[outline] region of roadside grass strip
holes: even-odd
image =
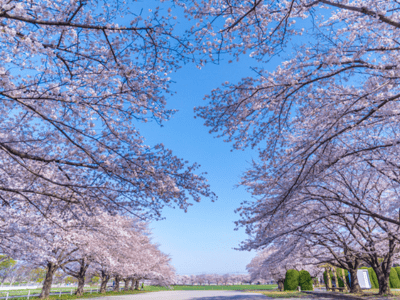
[[[76,292],[76,288],[70,288],[66,287],[60,288],[52,288],[50,291],[50,295],[48,299],[60,300],[67,299],[90,298],[105,296],[135,294],[149,292],[180,290],[239,290],[248,291],[271,290],[277,288],[277,285],[222,285],[214,286],[216,285],[194,286],[182,286],[178,285],[169,287],[154,286],[145,286],[143,291],[123,291],[117,292],[109,291],[104,294],[100,294],[98,286],[84,288],[84,295],[79,297],[74,294]],[[11,299],[20,300],[37,299],[42,289],[22,289],[18,290],[0,291],[0,299]]]
[[[357,294],[352,294],[348,292],[341,293],[337,292],[331,294],[339,297],[341,294],[358,297],[369,299],[379,298],[380,299],[400,299],[400,291],[391,291],[392,295],[391,296],[385,295],[382,296],[378,295],[379,289],[373,289],[369,290],[364,290],[363,293]],[[249,291],[255,293],[260,293],[268,297],[273,298],[307,298],[311,297],[305,292],[291,291],[280,291],[274,290],[276,291]],[[347,298],[346,296],[343,296],[343,300]]]
[[[379,291],[379,289],[372,289],[368,290],[364,290],[362,294],[350,294],[359,297],[367,297],[371,298],[372,297],[376,298],[389,297],[395,297],[394,299],[399,299],[400,295],[400,291],[395,291],[391,290],[392,295],[391,296],[385,295],[382,296],[378,295]],[[387,298],[389,299],[393,299],[394,298]],[[345,293],[348,294],[350,293]]]
[[[60,293],[60,288],[57,294],[53,295],[50,295],[47,299],[59,300],[70,299],[91,298],[107,296],[113,296],[124,295],[137,294],[144,293],[152,291],[124,291],[116,292],[110,291],[102,294],[97,292],[90,293],[90,289],[86,289],[83,295],[78,297],[74,293],[76,289],[72,291],[72,296],[71,293],[71,289],[69,289],[68,293]],[[8,299],[24,300],[28,300],[39,299],[39,295],[41,290],[38,290],[40,292],[33,293],[31,289],[30,297],[18,297],[13,298],[13,296],[18,296],[23,295],[27,296],[28,292],[24,289],[24,293],[16,294],[12,296],[9,293]],[[7,293],[2,291],[0,294],[0,299],[6,299]],[[56,293],[55,292],[52,288],[51,293]],[[37,290],[33,290],[33,291],[37,291]]]
[[[41,288],[37,288],[39,289],[28,289],[12,290],[8,290],[0,291],[1,298],[2,296],[7,294],[8,291],[9,295],[10,296],[27,295],[30,290],[30,292],[31,296],[33,294],[37,294],[41,292]],[[52,293],[59,293],[61,290],[61,293],[69,293],[72,291],[73,294],[76,290],[76,287],[64,287],[60,288],[53,288],[49,291]],[[84,287],[84,291],[93,292],[97,291],[100,288],[97,286],[93,287]]]

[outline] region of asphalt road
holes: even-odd
[[[164,291],[139,294],[116,296],[108,296],[90,299],[85,300],[265,300],[274,299],[258,293],[254,293],[237,291],[206,291],[193,290],[189,291]],[[339,300],[348,299],[348,297],[341,297],[337,295],[327,295],[310,294],[302,296],[301,300]],[[294,300],[294,298],[280,298],[280,300]],[[387,300],[387,298],[374,298],[374,300]]]
[[[155,292],[140,294],[126,295],[120,296],[107,296],[99,298],[94,298],[89,300],[266,300],[270,298],[258,293],[254,293],[235,291],[200,291],[192,290],[190,291],[165,291]]]

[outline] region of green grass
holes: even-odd
[[[83,295],[79,297],[73,294],[72,295],[68,294],[61,294],[61,296],[55,295],[50,295],[48,299],[59,300],[64,300],[86,298],[93,298],[107,296],[114,296],[121,295],[136,294],[149,292],[151,291],[128,291],[112,292],[114,291],[107,292],[103,294],[97,293],[90,293],[90,289],[89,292],[85,292],[84,295]],[[29,300],[35,300],[39,299],[37,296],[35,297],[30,296]],[[25,300],[28,298],[26,297],[22,297],[20,298],[15,298],[13,299],[21,300]],[[1,292],[0,295],[1,297],[5,296],[3,292]],[[53,288],[51,291],[53,292]],[[27,294],[27,292],[24,293]],[[22,295],[24,294],[19,294]]]
[[[273,298],[304,298],[309,297],[309,295],[305,293],[296,291],[280,291],[277,290],[273,291],[250,291],[256,293],[260,293],[268,297]]]
[[[277,287],[277,285],[228,285],[226,286],[222,285],[214,286],[216,285],[194,286],[182,286],[171,286],[171,289],[166,287],[154,286],[145,286],[143,291],[132,291],[124,292],[126,291],[116,292],[108,292],[105,294],[100,294],[97,292],[98,286],[91,287],[89,286],[84,288],[85,293],[82,297],[78,297],[74,295],[75,290],[76,292],[76,287],[72,287],[52,288],[50,292],[52,293],[59,292],[70,292],[72,289],[72,295],[68,294],[55,295],[51,295],[48,299],[61,299],[59,300],[67,299],[88,298],[92,298],[107,295],[118,295],[133,294],[145,292],[167,291],[174,290],[271,290]],[[9,296],[27,295],[30,290],[30,299],[38,299],[38,296],[33,296],[41,293],[41,289],[19,289],[21,290],[0,291],[0,297],[5,297],[9,292]],[[15,298],[21,300],[27,299],[27,297]],[[89,293],[92,288],[93,292]]]
[[[20,289],[18,290],[0,291],[0,297],[2,297],[6,296],[7,292],[9,293],[9,296],[22,295],[27,295],[29,290],[30,292],[30,294],[37,294],[41,292],[41,289]],[[51,289],[51,293],[58,292],[70,292],[72,289],[73,293],[76,291],[76,287],[63,287],[61,288],[53,288]],[[85,287],[84,290],[86,290],[90,292],[91,287]],[[94,287],[92,287],[93,290],[98,289],[98,286]]]

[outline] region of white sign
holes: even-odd
[[[359,283],[360,287],[363,289],[371,289],[372,286],[370,281],[369,278],[368,270],[366,269],[357,270],[357,276]]]

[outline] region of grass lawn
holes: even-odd
[[[3,297],[7,295],[7,291],[9,294],[9,296],[23,295],[27,295],[29,290],[30,291],[30,295],[37,294],[41,292],[41,289],[22,289],[18,290],[0,291],[0,297]],[[76,292],[76,287],[63,287],[59,288],[53,288],[51,289],[51,293],[58,292],[70,292],[72,289],[72,293]],[[94,291],[99,288],[98,286],[88,287],[90,286],[83,288],[87,291],[90,293],[91,288]]]
[[[366,290],[362,291],[365,293],[361,294],[353,294],[360,297],[369,297],[373,296],[377,297],[381,297],[382,296],[378,296],[379,290],[380,289],[368,289],[370,290]],[[391,292],[394,297],[395,295],[397,300],[400,295],[400,291],[394,291],[392,290]],[[383,295],[386,296],[388,295]]]
[[[50,292],[55,293],[64,292],[64,294],[50,295],[49,299],[61,299],[59,300],[67,299],[88,298],[92,298],[107,295],[117,295],[134,294],[148,292],[164,291],[179,290],[271,290],[277,287],[277,285],[229,285],[225,286],[219,285],[220,286],[210,285],[211,286],[205,285],[207,286],[171,286],[171,288],[156,286],[145,286],[143,291],[132,291],[124,292],[126,291],[116,292],[108,292],[105,294],[100,294],[97,292],[99,287],[97,286],[90,287],[90,286],[84,288],[85,292],[83,296],[79,297],[75,296],[74,293],[76,291],[76,287],[72,287],[52,288]],[[6,297],[8,292],[8,297],[17,296],[23,296],[27,295],[30,291],[30,295],[29,299],[37,299],[42,289],[20,289],[22,290],[0,291],[0,297]],[[27,299],[27,297],[19,297],[13,299],[23,300]],[[72,290],[72,296],[70,293]],[[69,294],[65,294],[66,291]]]
[[[0,297],[4,297],[7,296],[7,291],[9,296],[28,295],[28,291],[30,291],[30,295],[41,294],[39,293],[43,290],[41,289],[23,289],[19,290],[1,291],[0,292]],[[63,287],[59,288],[51,288],[50,293],[66,292],[70,292],[72,289],[72,293],[76,292],[76,287]],[[87,286],[89,287],[84,287],[84,290],[89,292],[90,294],[90,289],[94,291],[100,287],[96,286],[92,286],[94,287]]]
[[[305,293],[300,292],[296,291],[285,291],[281,292],[277,290],[273,290],[275,291],[253,291],[251,292],[257,293],[261,293],[271,298],[305,298],[309,296]],[[373,289],[369,290],[364,290],[364,293],[360,294],[351,294],[347,292],[342,294],[355,295],[353,296],[364,297],[369,297],[368,299],[370,299],[370,297],[381,297],[382,296],[378,296],[379,289]],[[400,291],[392,291],[393,296],[386,298],[389,299],[399,299],[400,293]],[[343,299],[347,299],[344,296]],[[337,294],[338,292],[334,294],[338,295]]]
[[[150,292],[152,291],[126,291],[114,292],[110,291],[103,294],[97,293],[90,293],[90,288],[88,292],[87,290],[82,296],[78,297],[76,295],[72,294],[73,295],[68,294],[54,295],[50,295],[48,299],[58,300],[73,299],[88,298],[92,298],[106,296],[114,296],[121,295],[136,294]],[[32,296],[28,300],[40,299],[36,296]],[[21,300],[25,300],[28,298],[26,297],[22,297],[20,298],[15,298],[13,299]],[[0,297],[5,297],[7,293],[1,292],[0,293]],[[27,291],[25,289],[24,293],[17,294],[20,295],[27,295]],[[56,289],[52,289],[51,292],[52,292]],[[36,294],[40,293],[40,289],[39,292],[35,293]],[[74,291],[76,290],[75,288]],[[31,293],[32,295],[32,290]]]

